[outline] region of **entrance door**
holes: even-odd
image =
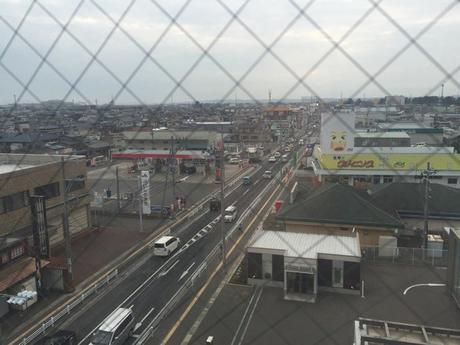
[[[333,261],[332,266],[332,286],[334,287],[343,288],[344,270],[344,265],[343,261]]]
[[[300,294],[314,294],[314,274],[310,274],[293,272],[286,272],[287,282],[287,293],[295,294],[299,293]]]

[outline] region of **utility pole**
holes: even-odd
[[[225,224],[224,219],[225,214],[224,191],[225,175],[224,152],[224,148],[223,125],[223,116],[221,120],[222,121],[221,126],[221,135],[220,170],[220,177],[221,181],[220,186],[221,211],[221,220],[220,218],[221,226],[222,248],[222,259],[224,274],[227,271],[226,258]]]
[[[65,245],[65,251],[67,271],[66,278],[66,290],[71,293],[74,289],[73,284],[73,271],[72,254],[71,239],[71,235],[69,227],[68,215],[67,202],[67,190],[65,182],[66,178],[65,173],[65,164],[64,157],[61,157],[61,164],[63,192],[63,208],[62,223]]]
[[[120,207],[121,209],[120,202],[120,196],[119,179],[119,168],[117,165],[116,170],[116,184],[117,202],[117,214],[120,214]]]
[[[142,234],[143,230],[143,201],[144,193],[142,185],[142,181],[141,176],[138,177],[139,193],[139,223],[140,231]]]
[[[174,136],[171,136],[170,151],[170,162],[169,167],[171,171],[172,175],[172,189],[173,199],[174,201],[176,196],[175,185],[175,181],[176,175],[175,177],[176,171],[176,163],[177,165],[176,159],[176,155],[174,141],[175,140]]]
[[[430,192],[429,185],[429,181],[430,177],[436,174],[436,171],[434,170],[430,167],[430,163],[428,161],[427,165],[427,169],[423,171],[422,170],[421,176],[424,180],[425,185],[424,194],[424,219],[423,242],[423,248],[427,249],[427,240],[429,224],[428,222],[429,206],[429,197],[430,199],[429,190]]]

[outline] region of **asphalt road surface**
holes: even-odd
[[[182,247],[180,248],[168,258],[153,257],[153,250],[137,260],[125,271],[120,273],[120,277],[94,300],[85,305],[62,324],[58,328],[71,330],[76,332],[79,344],[88,344],[92,334],[106,317],[119,307],[132,307],[137,325],[133,336],[127,342],[128,344],[134,342],[136,338],[167,303],[176,292],[184,281],[197,269],[207,256],[221,241],[220,223],[218,217],[220,213],[213,213],[206,210],[189,223],[172,229],[172,234],[180,238]],[[231,204],[237,206],[240,215],[251,206],[253,202],[271,180],[263,178],[262,175],[265,170],[272,170],[274,176],[286,164],[279,161],[275,163],[269,163],[265,161],[253,175],[251,185],[245,186],[239,184],[226,194],[225,203],[226,207]],[[231,223],[225,223],[225,231],[229,231],[239,225],[238,220]],[[207,226],[207,233],[200,237],[194,236],[199,232]]]

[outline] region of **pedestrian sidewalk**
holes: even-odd
[[[116,227],[112,228],[102,228],[95,231],[88,232],[85,236],[72,240],[74,283],[76,287],[76,292],[80,291],[87,284],[83,284],[96,273],[111,264],[114,259],[119,257],[146,238],[152,232],[147,232],[141,233],[137,231],[130,231],[125,228]],[[57,292],[47,292],[40,296],[39,301],[24,311],[13,311],[1,318],[0,339],[0,343],[7,343],[29,328],[54,309],[58,307],[74,294],[64,294]],[[58,248],[52,252],[52,256],[59,262],[64,258],[64,248]]]

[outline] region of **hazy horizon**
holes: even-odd
[[[368,0],[269,1],[255,0],[251,1],[233,0],[156,1],[138,0],[131,7],[126,3],[114,3],[108,0],[66,1],[45,0],[41,1],[0,0],[0,104],[11,104],[15,93],[20,104],[52,99],[105,104],[115,97],[115,104],[149,104],[224,101],[232,103],[236,99],[268,99],[269,89],[273,99],[299,99],[312,96],[331,99],[382,97],[386,95],[422,96],[427,94],[439,96],[444,82],[444,95],[458,95],[460,91],[459,77],[460,41],[457,37],[460,24],[459,1],[383,1],[377,6]],[[335,50],[320,63],[321,59],[347,32],[357,21],[362,21],[340,45],[342,50]],[[120,26],[104,44],[114,26],[107,14],[115,21],[123,17]],[[110,72],[101,67],[84,49],[98,53],[98,59]],[[378,85],[368,80],[390,61],[388,67],[376,77]],[[146,54],[154,46],[151,57],[156,61],[148,60],[138,69]],[[280,38],[272,48],[275,56],[265,52],[265,47]],[[235,82],[244,76],[254,63],[255,68],[242,79],[241,86],[234,88]],[[28,14],[16,36],[12,33],[27,12]],[[67,24],[68,31],[63,33],[54,19]],[[297,78],[307,74],[304,85],[296,85]],[[184,89],[173,90],[176,81],[181,81]],[[40,59],[48,54],[47,60],[61,75]],[[32,93],[24,92],[21,84],[29,84]],[[135,96],[120,86],[131,77],[127,87]],[[232,12],[238,12],[241,21],[232,20]],[[168,26],[178,11],[177,25]],[[77,82],[78,93],[68,85]],[[201,48],[209,50],[209,55],[203,56]],[[411,44],[411,37],[417,38],[416,44]],[[298,11],[305,7],[305,17]],[[456,80],[449,80],[450,72]]]

